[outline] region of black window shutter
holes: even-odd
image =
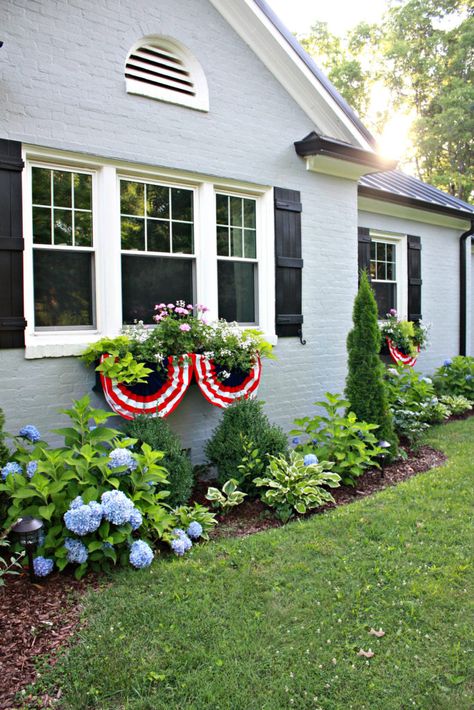
[[[24,347],[24,329],[26,325],[23,310],[23,249],[22,224],[22,192],[21,173],[24,165],[21,156],[21,143],[0,138],[0,349]]]
[[[280,337],[289,337],[296,336],[302,338],[302,326],[303,322],[302,305],[302,271],[303,265],[301,239],[301,209],[300,192],[281,188],[274,188],[275,224],[276,293],[276,334]]]
[[[362,227],[358,227],[358,272],[360,276],[361,270],[366,270],[370,280],[370,256],[371,240],[369,228]]]
[[[422,285],[421,272],[421,238],[417,236],[408,235],[408,320],[413,321],[417,321],[422,319],[421,306],[421,289]]]

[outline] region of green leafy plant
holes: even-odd
[[[5,417],[2,409],[0,407],[0,468],[6,463],[9,457],[9,451],[6,445],[5,441],[6,435],[4,431]]]
[[[11,555],[8,551],[10,547],[10,543],[7,537],[9,530],[6,530],[4,533],[0,534],[0,548],[4,549],[5,553],[0,554],[0,587],[5,586],[5,579],[7,575],[17,575],[20,573],[22,566],[22,560],[25,556],[25,552],[21,551]]]
[[[113,353],[96,367],[96,371],[101,373],[110,378],[126,384],[139,383],[146,383],[148,375],[153,371],[142,362],[138,362],[133,356],[130,351],[124,355],[119,357]]]
[[[326,413],[294,420],[297,427],[289,433],[295,437],[296,451],[303,454],[314,453],[320,461],[333,461],[332,470],[340,476],[344,484],[354,485],[356,478],[362,474],[366,469],[379,466],[378,458],[385,451],[378,445],[379,439],[374,433],[379,427],[375,424],[360,421],[352,411],[344,413],[350,403],[337,394],[326,393],[326,400],[315,402],[315,405],[323,408]]]
[[[465,397],[461,395],[444,395],[440,397],[440,403],[445,406],[449,409],[452,415],[459,415],[471,410],[472,410],[472,406],[469,400]]]
[[[242,503],[247,494],[244,492],[238,490],[238,481],[234,479],[229,479],[222,487],[222,491],[214,487],[209,487],[205,497],[211,502],[213,506],[220,509],[225,513]]]
[[[221,485],[231,478],[239,481],[244,491],[251,490],[251,482],[248,476],[243,478],[239,466],[248,455],[245,436],[252,440],[252,446],[260,452],[265,467],[268,465],[268,455],[285,455],[288,450],[287,437],[281,428],[270,423],[268,418],[263,411],[263,403],[253,399],[241,399],[236,402],[226,409],[210,440],[206,443],[205,450],[208,460],[218,468],[218,480]]]
[[[474,402],[474,357],[466,356],[457,356],[453,358],[445,360],[443,365],[437,369],[433,377],[434,386],[438,395],[458,395],[466,397],[470,402]]]
[[[388,459],[396,457],[398,442],[393,428],[392,415],[389,407],[384,375],[384,367],[379,357],[381,338],[377,317],[377,305],[366,271],[361,271],[359,289],[353,306],[353,328],[350,332],[347,339],[348,361],[348,373],[346,381],[345,395],[350,404],[350,408],[360,422],[367,422],[378,426],[377,434],[380,439],[388,441],[391,445]]]
[[[209,534],[217,522],[215,515],[206,507],[196,502],[192,506],[180,506],[172,510],[173,522],[174,520],[173,528],[177,527],[186,530],[192,522],[198,522],[202,527],[203,531],[201,537],[207,541],[209,538]]]
[[[167,503],[172,506],[184,504],[188,501],[191,494],[194,482],[193,468],[189,456],[183,451],[179,437],[171,430],[169,425],[163,418],[140,415],[126,423],[124,430],[127,435],[137,440],[139,446],[143,443],[147,443],[155,450],[162,451],[164,455],[161,463],[168,472],[167,482],[165,486],[169,494]]]
[[[173,524],[174,520],[168,509],[162,502],[169,494],[163,488],[166,483],[166,470],[159,464],[164,455],[144,442],[139,452],[133,452],[128,448],[136,444],[137,440],[125,437],[121,432],[103,425],[109,416],[107,412],[92,408],[88,397],[83,397],[69,410],[64,410],[72,425],[55,431],[65,438],[65,447],[51,448],[42,440],[25,445],[24,439],[15,438],[16,448],[2,472],[0,491],[10,500],[5,527],[9,526],[19,517],[30,515],[41,518],[45,523],[45,538],[38,551],[41,557],[45,556],[61,570],[72,560],[79,563],[75,573],[79,579],[90,566],[97,570],[111,563],[125,564],[129,558],[129,546],[135,542],[139,533],[143,544],[158,541]],[[113,505],[114,511],[109,513],[105,502],[110,496],[119,498]],[[71,551],[66,548],[71,540],[81,559],[71,559]],[[66,522],[73,519],[77,508],[80,522]]]
[[[418,353],[418,349],[422,350],[426,348],[428,341],[428,327],[424,325],[421,321],[415,321],[399,320],[395,309],[386,314],[386,319],[380,326],[381,333],[384,340],[387,338],[390,339],[397,349],[406,355],[416,357]]]
[[[256,493],[256,488],[254,484],[254,479],[262,475],[266,467],[265,458],[261,453],[258,447],[256,447],[251,437],[241,433],[241,437],[243,456],[242,454],[241,463],[237,466],[239,474],[238,482],[241,487],[244,486],[246,491],[252,494]]]
[[[340,476],[336,473],[329,471],[332,464],[326,461],[319,463],[305,463],[304,457],[293,450],[288,458],[270,456],[269,465],[264,476],[255,479],[254,484],[265,489],[261,494],[261,500],[275,509],[279,518],[285,523],[295,512],[303,514],[312,509],[334,500],[330,492],[326,490],[326,486],[333,488],[340,486]]]

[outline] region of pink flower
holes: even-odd
[[[209,308],[201,304],[197,304],[196,306],[197,310],[202,312],[203,313],[209,311]]]
[[[187,304],[187,306],[186,306],[188,310],[192,311],[193,309],[193,305],[191,304]]]
[[[187,332],[191,330],[191,326],[190,325],[185,323],[179,326],[179,329],[184,332]]]
[[[173,303],[168,303],[166,307],[171,310],[172,309],[176,308],[175,307]]]

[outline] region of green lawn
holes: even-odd
[[[472,644],[472,535],[474,436],[474,417],[469,420],[431,429],[429,442],[449,454],[448,464],[374,496],[332,512],[243,539],[231,539],[198,547],[186,559],[162,558],[146,572],[118,571],[110,588],[88,594],[85,607],[87,625],[77,636],[76,642],[53,670],[54,680],[63,690],[61,708],[105,708],[274,710],[292,708],[396,710],[410,708],[467,710],[473,706]],[[368,634],[370,627],[382,628],[386,635],[380,639]],[[356,654],[371,647],[375,655],[369,660]]]

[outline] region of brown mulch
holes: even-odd
[[[66,573],[55,573],[40,583],[30,583],[27,572],[23,572],[18,576],[9,576],[4,586],[0,587],[0,710],[11,710],[24,707],[39,707],[30,705],[26,693],[20,701],[15,701],[16,694],[37,679],[35,660],[40,656],[50,664],[54,664],[56,651],[66,645],[78,627],[82,610],[81,595],[89,588],[98,586],[98,578],[91,575],[81,581],[77,581]],[[59,701],[58,697],[42,696],[40,707],[50,707]]]
[[[20,576],[8,577],[6,585],[0,588],[0,710],[16,710],[20,708],[47,707],[60,707],[60,694],[54,696],[42,695],[34,699],[25,692],[17,702],[14,697],[39,677],[35,668],[35,660],[40,657],[51,665],[55,663],[55,653],[66,646],[79,626],[82,609],[81,597],[90,587],[99,588],[100,580],[91,574],[79,582],[66,573],[55,573],[39,584],[30,584],[27,573],[23,572]],[[368,471],[357,479],[357,487],[343,486],[331,491],[336,502],[318,509],[315,514],[323,513],[328,509],[343,505],[405,480],[416,474],[441,465],[446,461],[446,455],[428,446],[423,446],[415,453],[411,453],[409,459],[386,466],[383,473],[376,469]],[[211,538],[228,537],[242,537],[281,525],[271,510],[258,500],[248,500],[224,516],[218,516],[219,524]],[[192,499],[204,504],[208,503],[204,497],[209,482],[200,482]]]

